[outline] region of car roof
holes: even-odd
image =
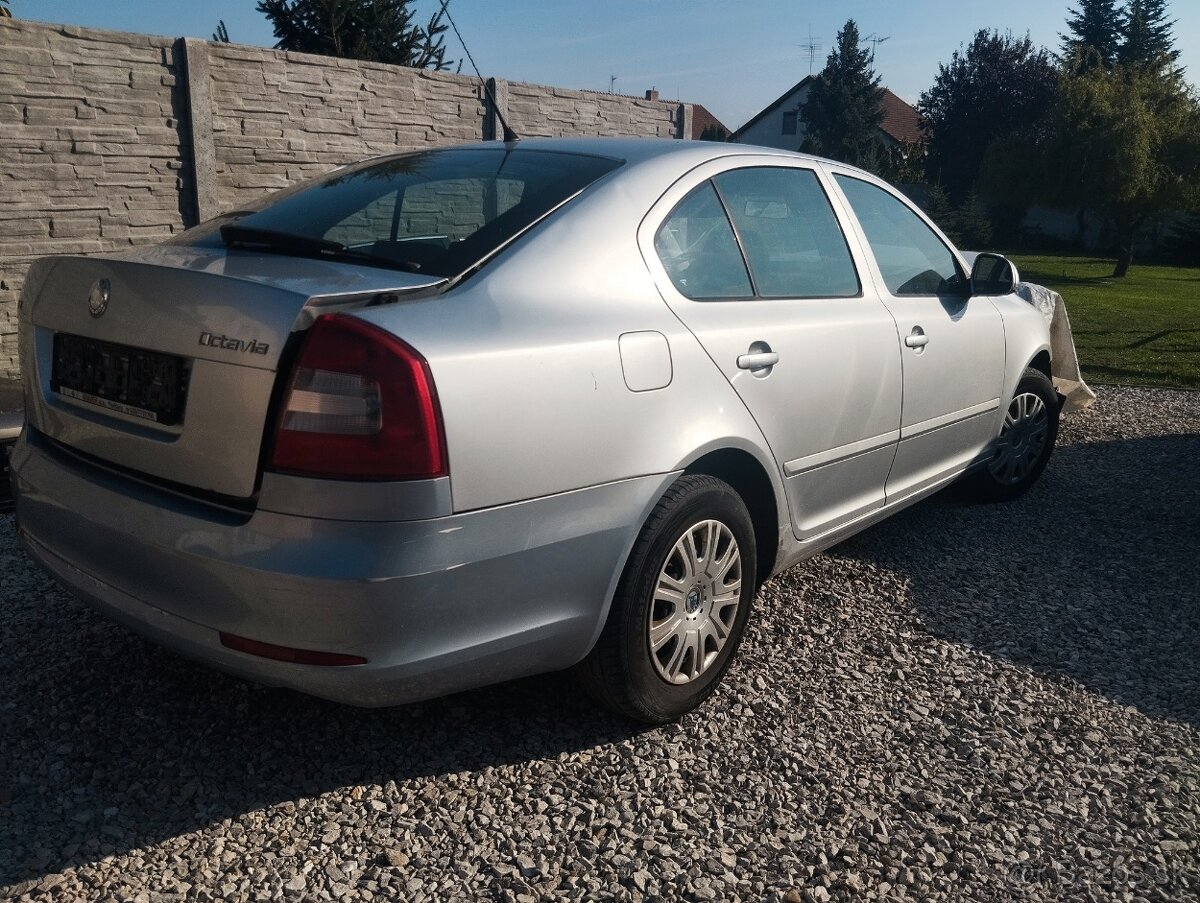
[[[631,164],[672,156],[690,159],[694,161],[751,154],[776,156],[813,162],[831,162],[815,156],[774,148],[747,144],[645,137],[592,137],[523,137],[510,146],[515,150],[532,150],[593,155],[621,159]],[[482,148],[495,148],[502,145],[497,140],[463,145],[449,145],[437,148],[420,148],[402,152],[402,154]]]
[[[631,163],[670,155],[712,158],[762,152],[803,159],[806,155],[779,149],[717,142],[682,140],[666,138],[610,137],[566,137],[556,138],[532,137],[522,139],[514,145],[520,149],[532,149],[620,157]]]

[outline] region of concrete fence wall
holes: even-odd
[[[17,375],[16,303],[30,261],[46,254],[103,251],[159,240],[268,191],[374,154],[495,138],[501,130],[477,78],[199,40],[162,38],[0,18],[0,375]],[[677,137],[690,135],[691,105],[493,80],[493,93],[508,122],[523,136],[622,135]]]

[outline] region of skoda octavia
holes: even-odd
[[[714,689],[736,654],[758,586],[768,577],[965,475],[984,498],[1013,498],[1037,480],[1054,445],[1059,411],[1045,320],[1013,293],[1016,271],[1000,256],[980,254],[973,267],[909,200],[869,174],[828,161],[779,151],[701,142],[575,139],[497,143],[398,154],[341,169],[205,223],[159,246],[93,256],[43,258],[30,269],[22,298],[19,329],[29,423],[11,456],[20,535],[30,553],[73,593],[164,645],[246,678],[363,706],[390,705],[572,666],[598,700],[636,719],[663,722],[697,707]]]

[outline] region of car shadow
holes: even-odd
[[[925,632],[1042,672],[1072,680],[1114,702],[1135,707],[1146,715],[1200,725],[1200,547],[1200,482],[1194,469],[1200,457],[1200,436],[1195,434],[1060,446],[1040,484],[1020,500],[991,506],[975,506],[964,491],[952,488],[839,545],[827,554],[869,562],[907,576],[909,603]]]
[[[546,675],[394,709],[355,709],[284,690],[258,687],[180,658],[123,630],[50,588],[63,612],[55,612],[22,635],[0,630],[0,653],[29,643],[38,647],[37,681],[14,681],[0,712],[0,826],[0,889],[160,842],[259,809],[293,805],[326,792],[542,760],[618,742],[649,729],[596,709],[564,674]],[[47,667],[46,656],[63,656]],[[13,715],[23,712],[19,728]]]

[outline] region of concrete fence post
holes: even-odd
[[[483,133],[484,140],[500,140],[503,136],[503,127],[500,122],[497,111],[507,119],[508,109],[508,91],[507,82],[501,79],[489,78],[486,83],[487,87],[484,100],[485,114]]]
[[[216,158],[213,134],[213,113],[208,54],[208,42],[194,38],[181,38],[186,79],[186,99],[188,111],[189,147],[191,152],[192,180],[195,196],[195,209],[199,221],[204,221],[219,213],[216,168]],[[184,223],[188,227],[194,223]]]
[[[693,125],[693,108],[691,104],[684,103],[680,103],[678,107],[676,119],[677,123],[676,139],[689,140],[692,138]]]

